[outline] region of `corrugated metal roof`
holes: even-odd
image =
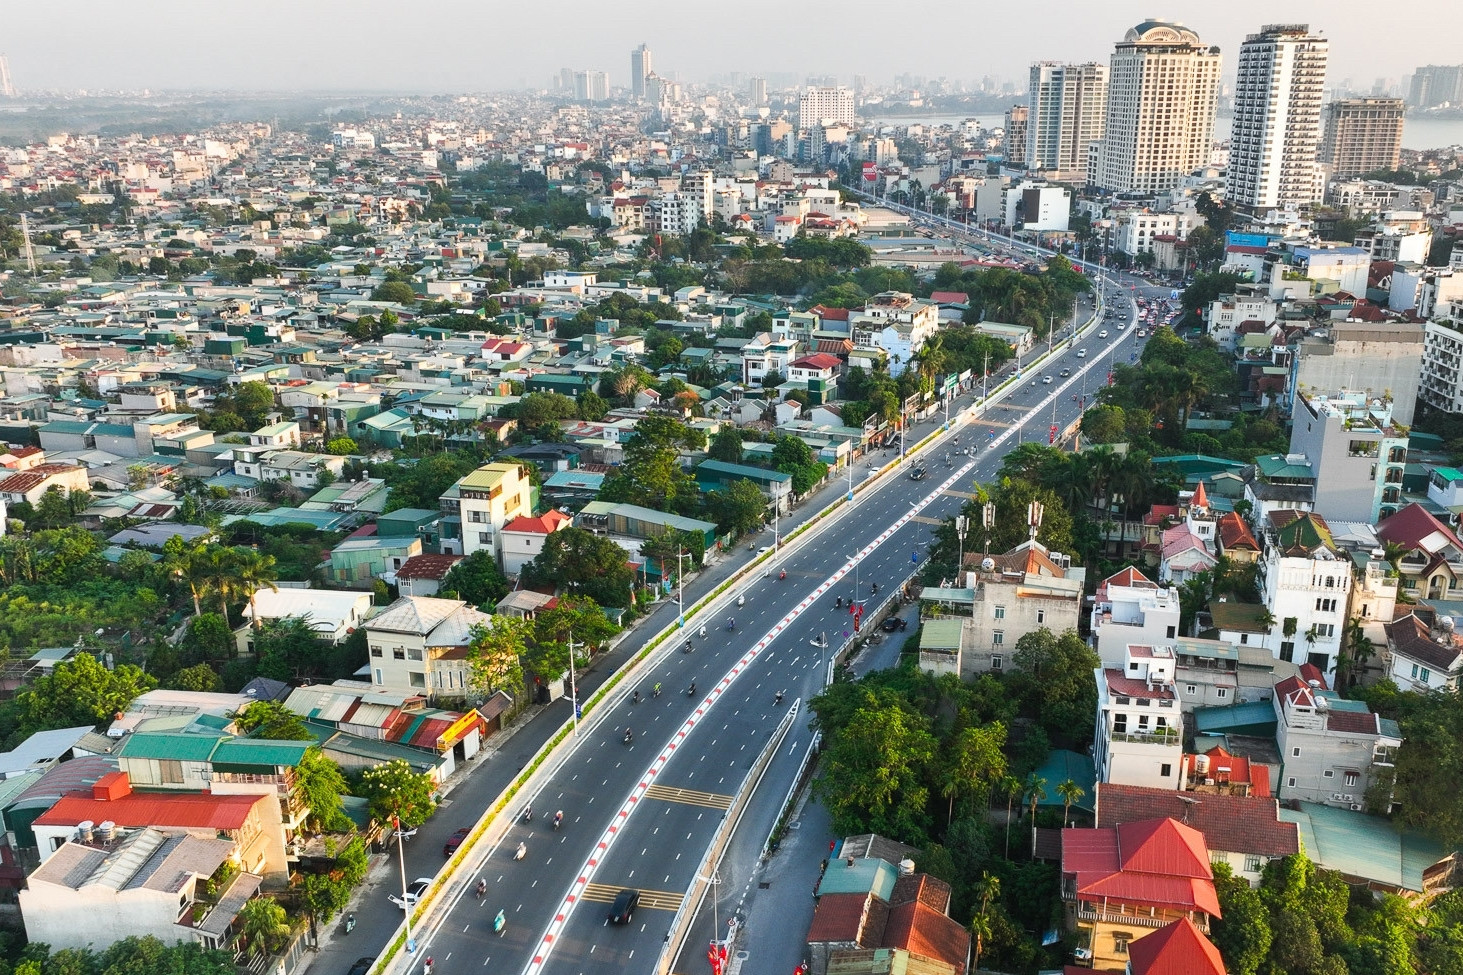
[[[213,764],[284,767],[297,765],[313,742],[234,738],[219,742],[212,755]]]
[[[87,821],[97,822],[112,821],[124,827],[192,828],[218,830],[235,830],[243,827],[252,809],[263,797],[257,794],[231,795],[185,792],[133,793],[114,800],[99,800],[86,793],[76,793],[64,797],[34,822],[41,826],[72,826]]]
[[[382,728],[386,727],[391,724],[393,715],[397,713],[397,708],[383,704],[375,704],[362,701],[349,718],[351,724]]]
[[[449,719],[434,717],[429,717],[424,719],[414,731],[411,737],[410,743],[418,747],[436,749],[439,740],[455,722]]]
[[[136,732],[126,737],[116,754],[125,758],[207,762],[219,739],[212,735],[172,733]]]

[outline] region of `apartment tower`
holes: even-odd
[[[632,97],[636,102],[645,100],[646,90],[646,78],[652,71],[652,59],[651,52],[647,45],[643,43],[638,47],[632,50],[630,57],[630,76]]]
[[[1405,110],[1403,99],[1367,97],[1332,100],[1326,107],[1326,124],[1319,159],[1329,167],[1332,178],[1343,179],[1382,169],[1395,170],[1399,167]]]
[[[856,122],[853,91],[843,86],[807,86],[799,96],[798,122],[799,128],[805,130],[824,123],[839,124],[854,127]]]
[[[1231,203],[1255,213],[1310,204],[1323,198],[1324,184],[1317,157],[1320,140],[1320,117],[1329,49],[1329,40],[1310,33],[1308,24],[1265,25],[1259,34],[1250,34],[1241,45],[1238,62],[1226,194]]]
[[[1103,137],[1107,99],[1107,66],[1098,63],[1070,64],[1039,62],[1031,66],[1028,93],[1029,116],[1025,158],[1026,169],[1044,171],[1052,179],[1086,183],[1089,146]]]
[[[1173,188],[1209,160],[1221,66],[1219,48],[1203,44],[1196,33],[1180,24],[1148,20],[1136,26],[1117,44],[1109,62],[1107,107],[1102,139],[1095,153],[1096,176],[1088,176],[1097,186],[1117,192],[1161,193]]]
[[[1027,106],[1013,105],[1006,111],[1004,119],[1003,153],[1008,164],[1025,164],[1029,133],[1029,111]]]

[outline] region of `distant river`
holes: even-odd
[[[1404,124],[1403,148],[1422,150],[1463,144],[1463,118],[1409,117]],[[973,117],[986,126],[994,127],[1002,125],[1002,115],[934,114],[921,116],[914,115],[906,116],[898,115],[873,117],[867,121],[875,124],[896,126],[953,124]],[[1216,121],[1216,138],[1228,138],[1232,120],[1230,116],[1219,116]]]

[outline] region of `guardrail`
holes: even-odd
[[[723,817],[713,841],[699,864],[670,928],[656,968],[660,975],[669,975],[671,964],[684,948],[691,926],[708,889],[713,886],[713,876],[728,844],[765,773],[800,711],[801,699],[792,704],[742,783]]]

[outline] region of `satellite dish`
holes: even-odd
[[[982,559],[981,566],[982,570],[988,572],[994,570],[996,564],[994,559],[988,556]]]

